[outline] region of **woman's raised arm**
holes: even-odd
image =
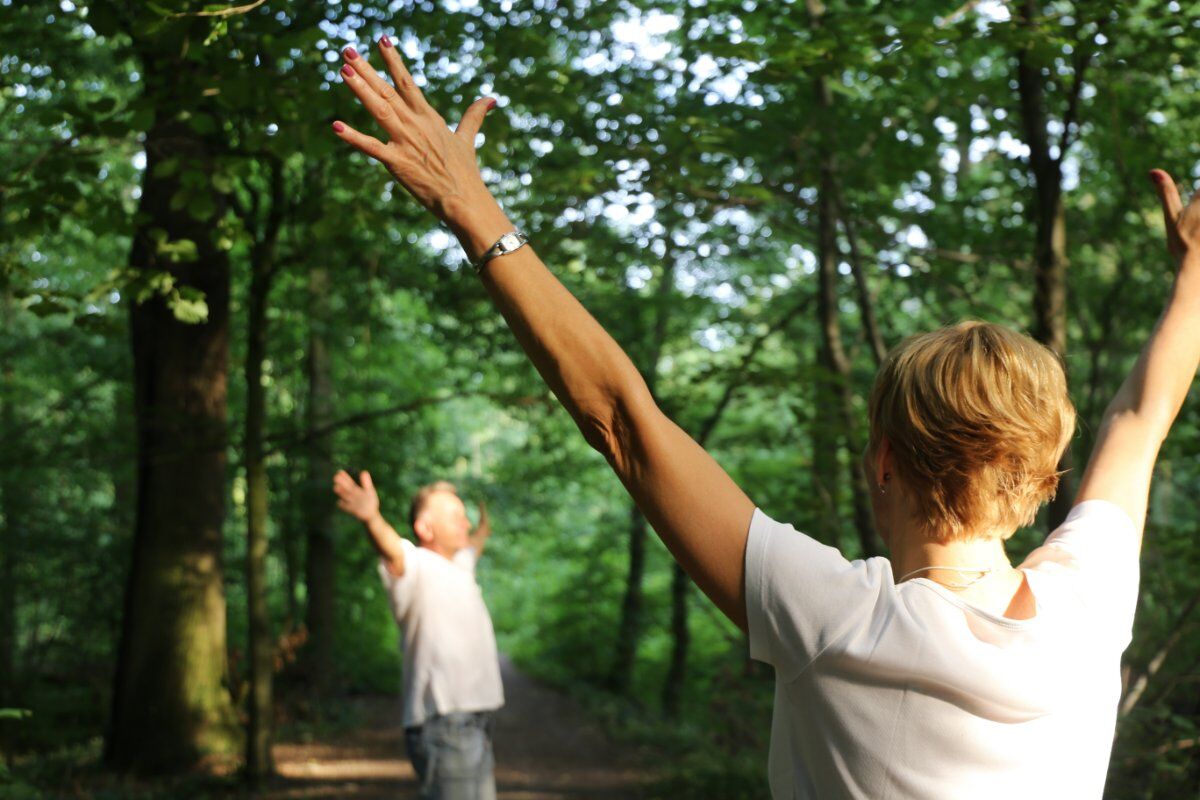
[[[602,453],[672,554],[714,603],[740,627],[745,628],[744,552],[754,504],[708,454],[659,410],[640,374],[620,347],[545,266],[529,245],[490,261],[480,272],[488,292],[532,362],[593,447]],[[513,227],[481,179],[474,150],[475,135],[493,102],[485,99],[472,104],[454,133],[424,99],[393,46],[385,39],[380,42],[380,54],[396,86],[392,87],[354,50],[345,51],[344,80],[390,138],[387,144],[337,121],[333,128],[340,138],[379,161],[421,203],[453,230],[473,263]]]
[[[1185,208],[1172,177],[1160,169],[1150,173],[1157,187],[1166,225],[1168,248],[1177,265],[1177,273],[1165,309],[1134,367],[1105,412],[1094,449],[1079,486],[1076,503],[1091,499],[1106,499],[1122,507],[1133,520],[1140,539],[1146,513],[1151,476],[1158,452],[1182,405],[1200,363],[1200,191]]]

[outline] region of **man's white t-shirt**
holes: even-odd
[[[1090,500],[1075,506],[1064,523],[1020,566],[1036,599],[1036,617],[1018,622],[974,608],[937,583],[919,578],[896,585],[887,558],[848,561],[838,552],[755,510],[746,551],[746,591],[751,657],[775,666],[776,680],[769,766],[771,793],[776,800],[856,798],[871,800],[1089,799],[1102,797],[1121,687],[1120,655],[1131,640],[1139,577],[1135,528],[1124,510],[1106,501]]]
[[[388,593],[391,609],[402,633],[404,698],[403,726],[418,726],[435,715],[459,712],[493,711],[504,704],[495,633],[475,575],[476,554],[472,548],[464,548],[451,560],[404,539],[405,574],[396,578],[381,561],[378,571]]]

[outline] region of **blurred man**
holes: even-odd
[[[492,623],[475,576],[475,566],[491,530],[483,503],[478,527],[472,532],[464,505],[452,483],[440,481],[421,488],[412,500],[408,522],[419,544],[403,539],[380,513],[378,497],[368,472],[361,472],[359,484],[344,470],[333,477],[340,508],[363,523],[380,557],[379,573],[388,592],[391,608],[403,636],[404,723],[408,753],[421,783],[421,797],[430,800],[492,800],[496,797],[490,727],[491,713],[504,704],[496,643]]]

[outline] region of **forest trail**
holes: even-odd
[[[572,700],[522,674],[506,657],[501,662],[507,705],[496,715],[494,735],[498,800],[561,800],[642,797],[643,788],[654,778],[652,771],[640,766],[635,748],[608,739]],[[417,779],[405,754],[398,699],[392,695],[351,700],[367,707],[365,726],[331,740],[277,744],[274,751],[279,778],[273,788],[262,795],[269,800],[332,800],[336,798],[417,799]]]

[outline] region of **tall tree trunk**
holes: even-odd
[[[1018,51],[1016,64],[1018,92],[1025,138],[1030,151],[1029,166],[1034,185],[1033,217],[1035,232],[1034,264],[1035,278],[1033,336],[1065,360],[1067,348],[1066,305],[1067,296],[1066,277],[1067,269],[1065,213],[1062,184],[1062,159],[1070,144],[1085,73],[1091,57],[1089,48],[1081,43],[1075,48],[1073,81],[1066,91],[1067,103],[1062,122],[1063,131],[1055,146],[1050,141],[1046,92],[1041,69],[1028,45]],[[1058,466],[1063,475],[1057,494],[1049,506],[1048,523],[1051,531],[1064,520],[1073,501],[1075,478],[1071,471],[1074,465],[1073,449],[1070,442]],[[1037,0],[1022,0],[1017,9],[1017,24],[1027,31],[1036,32],[1040,24],[1041,9]],[[1056,75],[1053,80],[1058,83],[1063,79]]]
[[[690,578],[679,563],[675,562],[673,566],[671,588],[671,624],[672,648],[668,671],[662,689],[662,707],[668,717],[675,718],[679,714],[683,687],[686,681],[688,653],[690,648],[690,633],[688,607],[691,584]]]
[[[130,260],[131,268],[144,274],[170,272],[178,284],[204,291],[209,316],[201,324],[180,323],[161,296],[130,306],[137,434],[137,496],[132,568],[129,575],[106,756],[114,767],[149,771],[178,771],[192,768],[213,756],[238,753],[242,741],[228,687],[225,616],[221,557],[224,512],[229,293],[229,258],[211,242],[213,215],[171,202],[181,191],[180,175],[187,171],[212,172],[213,151],[180,118],[172,91],[162,89],[165,77],[146,92],[163,101],[145,142],[147,162]],[[194,258],[164,258],[163,234],[169,242],[188,240],[195,244]],[[185,166],[166,175],[159,165],[169,156]],[[146,72],[154,73],[160,65],[149,61]]]
[[[629,507],[628,550],[628,569],[615,646],[614,662],[607,682],[610,689],[620,694],[626,693],[632,682],[633,665],[636,659],[638,641],[640,637],[642,610],[642,587],[645,565],[645,546],[647,531],[647,522],[635,504],[631,503]]]
[[[671,619],[672,647],[669,667],[661,691],[661,700],[664,712],[670,717],[678,716],[681,704],[682,691],[686,681],[688,656],[690,647],[689,604],[691,580],[680,564],[676,561],[673,565],[671,591]],[[754,339],[709,415],[696,429],[695,440],[702,447],[707,447],[709,439],[732,400],[737,389],[742,386],[749,369],[767,338],[784,325],[796,313],[790,309],[778,321],[769,326],[767,330]]]
[[[247,353],[245,362],[246,408],[244,446],[247,487],[247,527],[246,570],[248,627],[249,697],[246,761],[246,774],[252,785],[258,785],[273,772],[271,749],[272,741],[274,640],[271,631],[266,582],[266,565],[268,550],[268,485],[263,443],[266,411],[266,400],[263,373],[268,335],[267,310],[274,269],[275,247],[282,219],[283,191],[282,166],[272,163],[270,170],[270,207],[263,231],[251,250],[251,277],[248,301]]]
[[[836,175],[836,160],[827,142],[821,142],[817,207],[818,215],[818,293],[817,304],[821,335],[818,361],[822,369],[821,382],[828,387],[823,397],[819,391],[818,399],[834,430],[840,429],[840,436],[830,436],[821,430],[827,420],[818,415],[818,430],[814,435],[819,461],[814,462],[830,476],[838,475],[841,468],[836,442],[840,440],[848,455],[854,522],[860,551],[865,558],[879,553],[866,479],[859,464],[860,454],[857,450],[854,399],[851,383],[851,367],[842,342],[837,301],[837,283],[839,252],[837,241],[837,202],[839,190]],[[832,109],[832,95],[825,76],[818,76],[814,81],[817,103],[822,109]],[[806,0],[813,27],[820,28],[824,9],[819,0]],[[826,477],[827,485],[834,481]],[[822,453],[826,447],[831,453]]]
[[[303,526],[303,509],[302,502],[303,485],[301,479],[297,477],[293,457],[289,455],[284,470],[284,478],[287,488],[287,499],[284,512],[281,516],[280,544],[284,558],[286,618],[285,629],[291,632],[299,623],[299,595],[301,555],[299,534]]]
[[[307,510],[306,584],[307,594],[306,624],[309,632],[305,670],[310,683],[320,698],[328,695],[333,683],[335,565],[333,541],[333,495],[330,487],[333,472],[332,435],[326,430],[332,421],[332,370],[328,351],[329,277],[326,268],[313,268],[309,275],[310,313],[307,426],[309,431],[308,474],[305,489],[305,506]]]

